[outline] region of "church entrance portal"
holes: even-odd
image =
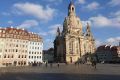
[[[70,63],[72,63],[72,57],[70,57]]]

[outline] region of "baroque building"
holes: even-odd
[[[10,28],[0,28],[0,66],[26,66],[31,63],[38,62],[36,63],[42,62],[42,54],[43,46],[43,42],[42,38],[38,35],[34,33],[31,33],[23,29],[19,29],[11,27],[12,28],[8,27]]]
[[[83,28],[80,18],[76,16],[75,9],[75,7],[72,1],[71,1],[68,7],[68,15],[69,16],[65,17],[63,24],[63,31],[60,31],[59,27],[58,27],[55,40],[54,41],[54,57],[55,61],[62,62],[67,62],[72,63],[78,61],[81,57],[82,59],[82,56],[88,53],[92,53],[90,54],[94,53],[95,49],[95,41],[92,34],[90,29],[90,25],[87,23],[86,31],[87,32],[83,33]]]

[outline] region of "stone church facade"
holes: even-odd
[[[74,2],[70,2],[69,6],[68,7],[68,15],[69,16],[65,17],[63,25],[63,31],[60,31],[59,27],[57,30],[56,37],[54,41],[54,58],[56,62],[64,62],[73,63],[77,61],[84,55],[88,53],[92,53],[90,54],[94,53],[95,49],[95,41],[93,37],[90,29],[90,25],[87,23],[86,31],[87,32],[83,33],[82,24],[79,17],[77,17],[75,11],[75,7],[73,3]]]

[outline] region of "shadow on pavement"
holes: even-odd
[[[6,73],[4,74],[0,74],[0,80],[120,80],[120,75],[102,75],[98,74],[100,75],[96,74],[71,74],[57,73]]]

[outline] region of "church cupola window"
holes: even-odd
[[[74,7],[72,7],[72,11],[74,11]]]
[[[72,15],[70,14],[75,15],[75,7],[72,1],[71,1],[69,5],[68,10],[68,12],[69,10],[68,15]]]

